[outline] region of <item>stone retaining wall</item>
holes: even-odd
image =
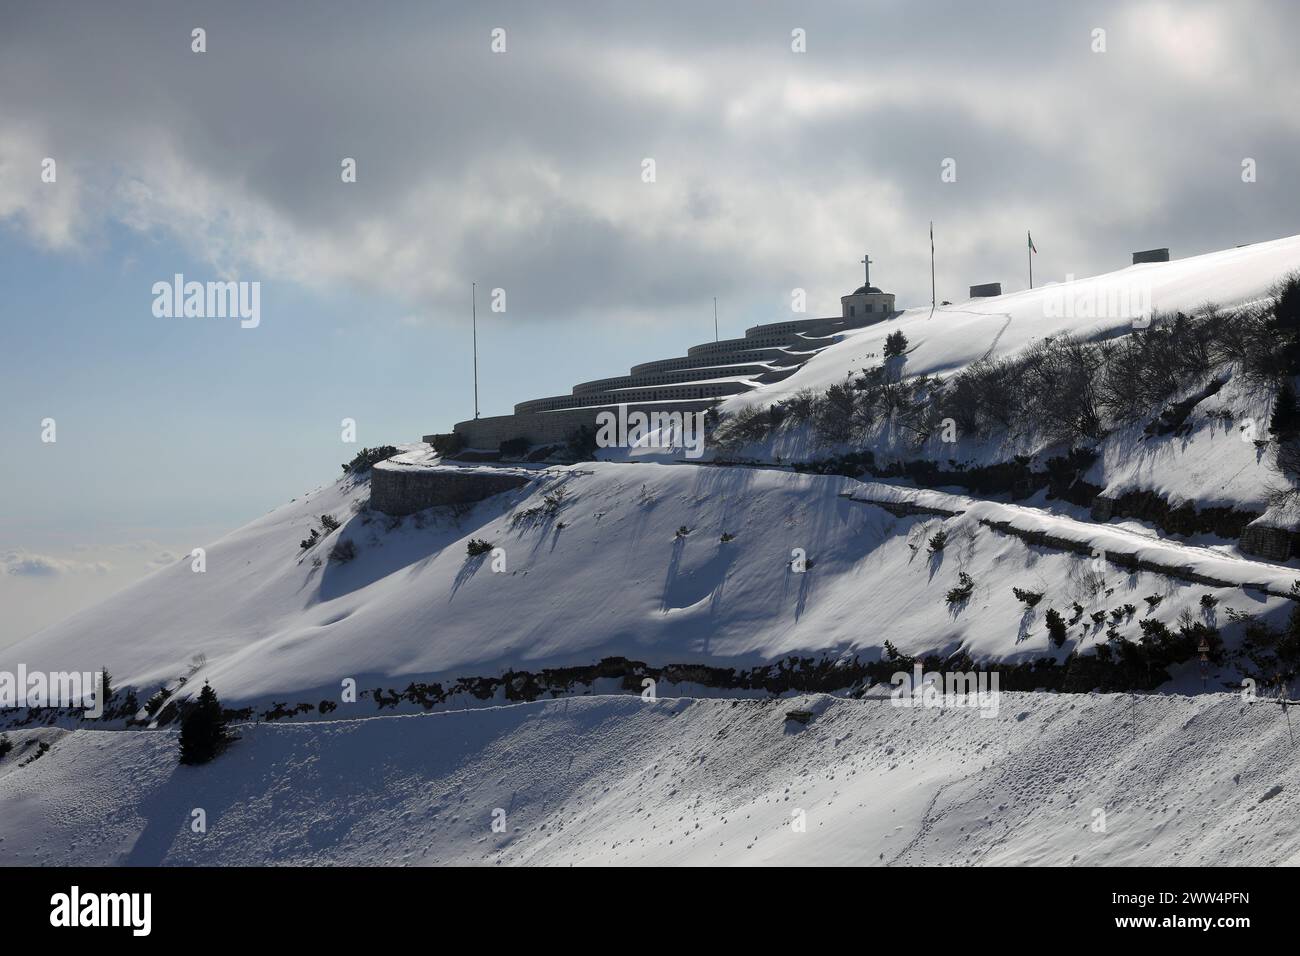
[[[454,468],[428,468],[378,465],[371,470],[371,507],[383,513],[398,516],[411,514],[434,506],[471,503],[527,484],[530,480],[526,475]]]
[[[1284,529],[1258,524],[1253,524],[1244,529],[1239,541],[1241,552],[1280,562],[1288,560],[1292,554],[1293,540],[1292,533]]]
[[[596,415],[602,411],[611,411],[617,415],[618,405],[603,405],[580,408],[480,418],[456,423],[453,430],[464,439],[467,448],[496,450],[502,441],[523,437],[535,445],[565,442],[575,431],[584,426],[596,431]],[[670,402],[628,404],[628,411],[689,412],[705,411],[717,403],[718,399],[687,399]]]

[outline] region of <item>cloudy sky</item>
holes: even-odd
[[[1300,10],[1294,3],[662,3],[253,3],[7,2],[0,6],[0,438],[6,451],[0,498],[0,642],[17,638],[332,477],[356,448],[340,442],[340,420],[354,417],[362,445],[415,439],[471,415],[469,285],[478,282],[483,414],[651,359],[669,357],[711,336],[714,295],[724,335],[790,315],[791,289],[807,289],[810,313],[837,313],[839,296],[860,282],[862,252],[873,254],[873,279],[909,306],[929,301],[928,222],[936,223],[939,297],[959,300],[975,281],[1025,287],[1025,230],[1034,231],[1038,281],[1122,267],[1132,250],[1169,245],[1177,257],[1300,232],[1297,32]],[[181,272],[187,279],[261,282],[261,325],[242,330],[236,320],[155,317],[152,286]],[[485,290],[505,289],[505,312],[488,312]],[[57,422],[57,442],[40,441],[45,418]],[[356,160],[356,183],[342,182],[343,159]],[[1253,159],[1258,181],[1242,182],[1243,160]],[[205,30],[206,52],[193,52],[193,29]],[[955,163],[956,182],[941,181],[945,159]]]

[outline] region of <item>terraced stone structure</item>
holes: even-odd
[[[689,348],[685,356],[645,362],[631,368],[628,374],[576,384],[569,394],[527,400],[516,404],[513,415],[473,419],[457,423],[453,428],[469,449],[497,450],[502,442],[523,438],[535,445],[563,442],[584,426],[595,430],[596,415],[625,405],[629,411],[684,413],[706,410],[728,397],[788,377],[820,351],[838,341],[840,332],[877,323],[895,313],[895,296],[867,283],[842,299],[842,316],[794,320],[760,325],[747,329],[743,337],[701,344]]]

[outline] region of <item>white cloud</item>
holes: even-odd
[[[10,575],[21,577],[55,577],[68,574],[86,573],[97,574],[106,574],[112,569],[112,565],[101,561],[87,562],[62,559],[46,555],[34,554],[11,550],[5,554],[3,561],[5,572]]]

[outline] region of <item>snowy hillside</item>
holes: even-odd
[[[982,361],[1012,359],[1048,339],[1068,334],[1089,342],[1113,341],[1131,334],[1147,320],[1181,312],[1200,316],[1210,307],[1235,308],[1264,304],[1278,281],[1300,269],[1300,236],[1170,262],[1137,265],[1099,276],[1047,284],[1033,290],[938,307],[910,309],[886,321],[846,333],[788,379],[727,399],[719,411],[732,416],[825,391],[882,365],[885,337],[901,333],[906,339],[906,354],[886,364],[891,374],[910,382],[927,375],[948,378]],[[1153,432],[1149,426],[1167,406],[1131,409],[1137,421],[1114,423],[1094,446],[1096,460],[1078,477],[1111,499],[1134,491],[1159,495],[1173,508],[1187,501],[1197,508],[1227,508],[1258,515],[1270,510],[1270,493],[1289,484],[1255,441],[1264,437],[1274,393],[1229,365],[1187,380],[1166,399],[1193,403],[1182,426]],[[777,463],[811,461],[866,448],[881,466],[926,459],[947,470],[977,468],[1025,457],[1036,467],[1068,449],[1058,438],[1030,425],[980,434],[963,427],[954,434],[931,434],[919,444],[915,430],[880,421],[850,442],[819,441],[811,426],[786,423],[768,436],[728,448],[710,447],[707,457]],[[1283,524],[1297,525],[1294,514],[1280,517]],[[628,457],[615,449],[607,458]],[[659,458],[681,458],[680,451]]]
[[[1300,268],[1300,236],[1295,236],[1167,262],[1135,265],[1095,277],[1077,277],[1072,284],[1051,282],[1031,290],[940,306],[932,313],[929,306],[908,309],[888,321],[844,334],[844,340],[816,355],[793,377],[729,399],[723,406],[724,411],[754,403],[767,405],[808,387],[823,389],[868,364],[879,363],[886,334],[902,330],[909,342],[906,365],[907,375],[950,373],[980,359],[1007,356],[1044,337],[1068,332],[1088,337],[1101,337],[1131,332],[1133,320],[1142,317],[1144,305],[1156,312],[1194,311],[1208,304],[1229,307],[1259,299],[1283,276]]]
[[[1148,615],[1174,626],[1184,608],[1202,616],[1201,595],[1211,592],[1226,610],[1283,616],[1291,602],[1239,584],[1271,582],[1274,593],[1286,593],[1290,570],[1187,546],[1169,564],[1197,566],[1224,586],[1212,587],[1162,574],[1105,567],[1098,582],[1088,555],[1041,548],[982,524],[978,512],[951,517],[903,516],[843,496],[868,487],[853,480],[756,469],[601,463],[557,470],[527,489],[489,499],[461,519],[438,510],[402,521],[350,508],[366,497],[366,484],[345,480],[282,508],[211,545],[203,574],[184,559],[99,606],[0,653],[0,669],[91,670],[106,664],[119,687],[153,688],[192,671],[195,654],[205,658],[194,677],[211,681],[228,706],[337,699],[343,678],[398,691],[413,680],[447,682],[520,670],[585,665],[616,655],[656,665],[703,663],[744,669],[788,657],[878,660],[886,638],[907,654],[967,652],[978,661],[1064,660],[1071,650],[1106,639],[1089,615],[1136,605],[1121,627],[1134,640]],[[1085,614],[1060,648],[1049,643],[1043,616],[1050,605],[1064,612],[1077,601]],[[298,548],[309,527],[325,512],[342,517],[344,525],[309,553]],[[466,555],[469,538],[484,539],[503,549],[504,571],[494,572],[492,558]],[[559,487],[567,492],[556,515],[514,520]],[[312,563],[339,539],[354,540],[358,553],[352,561]],[[956,608],[944,600],[963,572],[974,581],[971,598]],[[1015,586],[1047,595],[1039,607],[1026,609],[1011,593]],[[926,542],[942,527],[950,542],[942,552],[928,555]],[[813,565],[802,574],[792,568],[793,549],[802,549]],[[368,700],[334,716],[375,713]],[[479,702],[464,694],[446,706]],[[1143,602],[1150,595],[1160,602],[1151,612]],[[1041,511],[1041,521],[1067,522]]]
[[[1289,586],[1300,572],[1241,554],[1234,538],[1207,533],[1176,536],[1146,520],[1091,521],[1087,508],[1039,491],[1011,506],[1005,494],[946,496],[946,504],[902,487],[770,468],[723,467],[659,461],[601,462],[531,471],[529,484],[466,509],[436,508],[402,519],[368,509],[369,481],[346,476],[208,545],[201,574],[187,557],[98,606],[0,652],[0,669],[94,670],[106,665],[119,688],[135,688],[141,701],[162,685],[184,696],[208,679],[228,706],[268,710],[279,704],[310,716],[350,678],[370,697],[335,717],[373,714],[382,699],[404,694],[399,709],[470,706],[557,693],[590,693],[637,686],[627,668],[589,672],[607,657],[675,670],[658,677],[681,693],[759,695],[774,684],[753,672],[799,656],[809,667],[825,662],[879,662],[887,640],[903,655],[966,655],[975,663],[1069,662],[1071,655],[1143,640],[1151,628],[1187,631],[1191,619],[1221,631],[1228,655],[1214,658],[1213,688],[1233,684],[1252,667],[1237,659],[1246,614],[1280,627],[1290,610]],[[1106,436],[1087,470],[1071,479],[1113,496],[1134,489],[1221,510],[1239,524],[1265,509],[1268,491],[1282,476],[1244,431],[1244,421],[1264,419],[1270,397],[1233,378],[1202,400],[1182,427],[1165,434],[1130,425]],[[844,379],[897,327],[910,338],[903,374],[950,371],[990,354],[1009,353],[1050,332],[1111,335],[1132,331],[1131,318],[1047,318],[1050,287],[938,310],[916,310],[847,336],[789,379],[728,403],[760,403]],[[1140,266],[1074,284],[1097,300],[1148,287],[1156,310],[1257,300],[1300,261],[1300,237],[1170,263]],[[964,439],[908,452],[949,465],[1004,460],[1014,451],[991,440]],[[1172,687],[1200,686],[1194,661],[1171,667]],[[808,439],[796,428],[774,439],[766,452]],[[1068,619],[1068,632],[1048,637],[1051,613]],[[886,462],[893,450],[884,434],[871,449]],[[497,550],[474,557],[467,550],[475,538]],[[430,457],[426,445],[402,446],[413,460]],[[726,674],[691,674],[690,664],[721,668]],[[1023,602],[1015,590],[1041,595],[1040,603]],[[786,681],[780,687],[846,689]],[[539,678],[555,667],[580,671]]]
[[[18,731],[10,734],[22,754],[39,738],[53,746],[26,768],[0,762],[0,864],[311,864],[571,863],[958,865],[981,864],[1281,864],[1300,862],[1300,781],[1284,715],[1270,702],[1246,703],[1233,695],[1169,696],[1006,694],[995,718],[970,710],[905,709],[884,700],[848,701],[823,697],[781,702],[610,698],[586,698],[428,715],[308,724],[240,726],[241,740],[211,766],[177,768],[173,732]],[[805,728],[783,718],[793,705],[818,714]],[[190,829],[196,807],[206,813],[206,833]]]
[[[5,714],[12,753],[0,760],[0,863],[1025,863],[1280,863],[1300,860],[1288,722],[1268,683],[1294,664],[1296,561],[1270,562],[1244,553],[1235,536],[1267,505],[1280,471],[1247,426],[1267,416],[1271,395],[1233,375],[1180,387],[1176,426],[1155,429],[1140,419],[1110,430],[1079,461],[1025,433],[919,445],[881,428],[865,446],[814,448],[809,428],[788,428],[746,453],[762,467],[665,458],[510,468],[520,486],[468,506],[437,506],[399,519],[370,508],[371,474],[347,475],[223,537],[101,604],[0,652],[0,671],[110,670],[116,690],[159,705],[97,723],[52,711]],[[759,404],[836,383],[873,356],[888,330],[907,331],[903,376],[953,370],[1051,333],[1126,335],[1131,320],[1043,319],[1045,289],[899,318],[845,337],[788,380],[729,402]],[[1090,279],[1093,289],[1150,281],[1157,310],[1257,299],[1300,260],[1299,239]],[[892,707],[885,682],[916,659],[946,670],[995,669],[1004,678],[999,711]],[[208,767],[177,767],[176,706],[207,681],[239,719],[240,741]],[[835,453],[862,453],[893,476],[800,473],[778,464]],[[490,464],[451,465],[416,443],[384,470],[465,468],[455,481],[492,471]],[[961,484],[986,465],[1013,460],[1023,493]],[[1154,494],[1143,516],[1106,519],[1095,504]],[[903,460],[928,462],[931,488],[918,488]],[[1258,700],[1225,693],[1246,677],[1260,683]],[[188,828],[195,807],[207,813],[207,833]],[[659,700],[639,696],[651,680]]]

